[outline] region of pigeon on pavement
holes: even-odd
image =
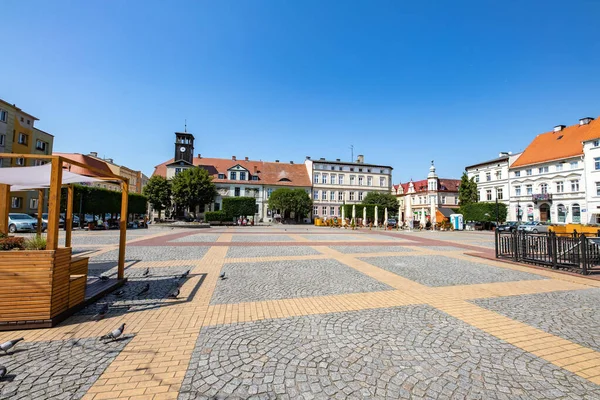
[[[116,329],[101,337],[101,339],[116,339],[122,335],[124,330],[125,324],[124,322],[120,327]]]
[[[222,280],[226,279],[225,272],[224,272],[220,274],[219,278]]]
[[[180,294],[180,290],[178,287],[175,291],[168,295],[168,298],[176,299],[179,295]]]
[[[150,288],[150,284],[148,282],[144,287],[137,295],[138,296],[140,296],[148,292]]]
[[[23,340],[24,340],[24,338],[20,338],[18,339],[10,340],[10,341],[0,344],[0,350],[4,351],[5,354],[19,342]]]
[[[6,376],[7,372],[7,371],[6,367],[0,365],[0,380],[1,380]]]
[[[147,267],[143,274],[144,278],[145,277],[149,276],[150,272],[149,267]]]
[[[109,310],[109,306],[107,302],[98,312],[95,316],[96,318],[100,319],[104,318],[104,317]]]
[[[122,289],[118,291],[115,294],[115,296],[119,297],[124,296],[122,295],[126,292]]]

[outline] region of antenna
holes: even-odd
[[[349,161],[353,162],[354,160],[353,152],[354,148],[353,144],[352,146],[351,144],[349,148],[351,149],[351,160]]]
[[[184,122],[184,132],[187,133],[187,119],[185,119]]]

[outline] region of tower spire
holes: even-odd
[[[184,122],[184,132],[187,133],[187,119],[185,119]]]

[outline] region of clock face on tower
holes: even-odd
[[[182,147],[184,146],[180,147],[180,152],[184,153],[186,151],[186,147]]]

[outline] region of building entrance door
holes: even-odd
[[[544,204],[540,205],[540,221],[545,222],[547,222],[550,218],[550,208],[548,204]]]

